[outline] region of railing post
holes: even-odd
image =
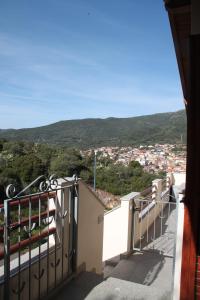
[[[155,225],[156,219],[159,214],[161,219],[161,233],[162,231],[162,223],[164,206],[166,206],[161,202],[162,200],[162,179],[156,179],[152,181],[152,200],[156,201],[155,202],[154,213],[155,220],[154,223],[154,227]]]
[[[131,250],[135,251],[137,243],[139,238],[138,233],[139,216],[140,208],[140,201],[136,199],[133,199],[132,202],[132,222],[131,239]]]
[[[161,200],[162,186],[162,179],[156,179],[152,181],[152,200],[159,201]]]
[[[167,173],[166,179],[167,179],[168,186],[169,188],[173,185],[175,184],[175,179],[173,173]]]
[[[166,178],[166,188],[169,189],[170,189],[171,183],[171,179],[168,175]]]
[[[167,186],[169,193],[169,201],[174,201],[174,198],[172,194],[173,194],[172,187],[175,183],[175,179],[173,173],[167,173]]]
[[[4,203],[4,300],[9,300],[10,298],[10,209],[8,200],[5,200]]]
[[[78,217],[78,182],[75,180],[74,179],[73,185],[70,189],[70,245],[69,245],[71,256],[71,261],[70,265],[71,269],[72,272],[76,272],[77,262],[77,234],[78,230],[77,227],[78,221],[77,223]]]

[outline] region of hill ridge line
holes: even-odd
[[[32,142],[52,144],[63,145],[71,147],[85,148],[103,146],[120,146],[157,143],[178,143],[182,138],[185,143],[186,139],[186,117],[185,110],[179,110],[175,112],[159,113],[148,115],[124,118],[111,117],[103,119],[99,118],[91,118],[72,120],[65,120],[50,124],[32,128],[10,129],[0,129],[0,139],[5,138],[9,140],[22,140]]]

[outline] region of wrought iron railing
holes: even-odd
[[[0,250],[0,298],[5,300],[14,299],[39,299],[47,295],[76,271],[76,238],[77,226],[76,222],[78,194],[78,182],[75,176],[71,182],[61,179],[57,180],[54,175],[47,179],[40,175],[34,182],[17,194],[14,185],[9,185],[6,191],[8,198],[1,207],[1,216],[3,216],[3,224],[0,224],[0,235],[4,242],[4,248]],[[39,184],[38,192],[26,195],[27,191]]]
[[[134,212],[133,219],[133,249],[138,251],[153,250],[157,251],[161,254],[173,257],[174,253],[175,242],[176,234],[176,202],[170,202],[169,188],[165,190],[166,191],[161,193],[161,198],[155,197],[155,199],[148,199],[136,200],[136,208]]]

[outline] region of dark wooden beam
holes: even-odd
[[[175,8],[187,5],[190,5],[191,1],[192,0],[164,0],[165,5],[167,9],[171,8]]]
[[[183,93],[185,100],[189,101],[189,38],[191,31],[191,9],[190,5],[181,5],[173,7],[167,5],[167,9],[169,18],[174,45],[177,60],[180,76],[182,87]]]
[[[184,230],[183,241],[182,262],[181,285],[181,300],[195,299],[195,294],[196,290],[195,285],[196,265],[198,253],[198,249],[200,225],[200,35],[195,35],[190,37],[190,71],[189,75],[190,81],[190,100],[187,105],[186,109],[187,113],[187,163],[186,184],[185,207],[185,213]]]

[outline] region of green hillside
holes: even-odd
[[[182,134],[183,142],[186,142],[186,117],[184,109],[179,111],[167,113],[161,113],[152,115],[127,118],[88,119],[78,120],[72,120],[62,121],[45,126],[33,128],[20,129],[16,130],[12,129],[0,130],[0,138],[4,138],[14,140],[23,140],[27,141],[51,144],[62,145],[73,147],[83,148],[105,146],[120,146],[146,144],[163,143],[176,143],[180,142]]]

